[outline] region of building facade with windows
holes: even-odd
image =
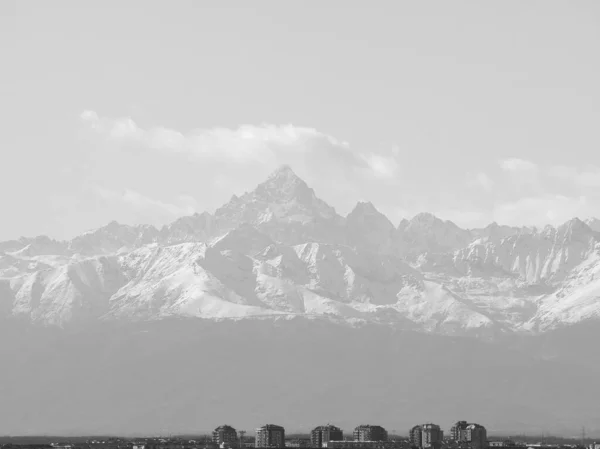
[[[397,449],[397,443],[390,441],[331,441],[323,443],[323,447],[329,449]]]
[[[409,439],[411,447],[416,448],[421,448],[422,446],[422,426],[418,425],[412,427],[409,432]]]
[[[485,427],[481,425],[474,423],[470,423],[467,427],[465,431],[465,441],[468,445],[470,449],[484,449],[488,447],[487,436],[487,432]]]
[[[383,427],[376,425],[360,425],[354,429],[353,436],[354,441],[364,442],[371,441],[387,441],[388,436],[387,432]]]
[[[232,445],[238,441],[237,431],[231,426],[227,425],[223,425],[216,428],[213,432],[212,437],[212,441],[220,445],[226,443]]]
[[[466,437],[466,429],[468,425],[467,421],[457,421],[452,427],[450,431],[450,438],[453,442],[457,443],[464,442]]]
[[[474,423],[469,423],[466,421],[457,421],[451,429],[450,434],[451,432],[450,438],[454,444],[461,448],[476,449],[488,448],[489,444],[487,440],[487,432],[484,426]]]
[[[443,432],[439,425],[429,423],[422,425],[421,447],[426,448],[439,449],[443,441]]]
[[[312,430],[311,435],[311,444],[313,448],[319,448],[323,447],[323,444],[332,441],[343,441],[343,433],[341,429],[335,426],[329,424],[324,426],[319,426]]]
[[[281,448],[285,447],[285,431],[283,427],[276,425],[268,424],[263,426],[256,429],[255,446],[257,448]]]

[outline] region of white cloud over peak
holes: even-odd
[[[600,169],[593,167],[580,168],[569,165],[544,165],[520,158],[510,158],[498,162],[501,171],[493,176],[482,172],[471,179],[470,186],[477,185],[487,191],[494,190],[494,204],[487,204],[490,214],[485,216],[499,223],[519,226],[524,225],[543,226],[547,224],[557,225],[577,216],[582,217],[597,216],[600,209],[600,196],[596,190],[600,185]],[[487,206],[481,202],[482,207]]]
[[[556,225],[563,223],[576,216],[585,217],[589,215],[590,207],[588,200],[585,196],[577,197],[569,197],[562,195],[546,195],[538,197],[525,197],[513,202],[509,202],[500,204],[494,208],[493,216],[495,221],[503,224],[520,226],[525,225],[543,226],[547,224]]]
[[[547,172],[548,176],[565,181],[569,181],[579,188],[596,188],[600,187],[600,167],[593,166],[589,166],[584,169],[579,169],[575,167],[560,165],[548,167]]]
[[[500,161],[501,168],[506,171],[514,171],[512,172],[521,171],[536,171],[538,167],[535,163],[527,160],[516,158],[511,158]]]
[[[295,172],[314,188],[318,195],[344,212],[352,208],[354,199],[360,194],[372,199],[387,198],[381,202],[383,207],[391,207],[396,199],[386,191],[399,183],[401,167],[400,150],[396,147],[365,151],[352,147],[349,143],[312,128],[289,125],[242,125],[236,128],[197,129],[186,133],[164,127],[141,127],[131,117],[107,118],[89,110],[83,112],[80,118],[86,129],[106,148],[114,150],[127,149],[127,158],[137,153],[137,160],[148,166],[152,161],[154,170],[161,172],[167,170],[155,164],[163,163],[172,168],[187,163],[185,170],[189,171],[191,166],[196,167],[195,177],[196,186],[192,194],[196,196],[202,209],[212,210],[231,197],[232,193],[241,194],[266,178],[267,174],[283,164],[291,165]],[[180,181],[165,173],[164,177],[172,182]],[[109,151],[105,157],[116,157],[114,151]],[[157,162],[158,158],[163,158],[163,162]]]
[[[344,151],[355,157],[355,163],[360,164],[362,160],[361,153],[353,152],[347,142],[340,141],[313,128],[297,127],[290,124],[281,126],[266,124],[260,126],[242,125],[235,129],[224,128],[198,129],[186,134],[165,127],[141,128],[129,117],[111,119],[98,116],[96,112],[87,110],[81,114],[81,120],[93,130],[102,134],[115,143],[137,145],[146,149],[186,153],[194,157],[224,159],[234,162],[247,162],[276,163],[288,153],[311,151],[318,147],[322,150],[324,146],[335,147],[339,151]]]
[[[242,125],[235,129],[223,128],[197,129],[187,134],[166,127],[143,128],[139,126],[130,117],[112,118],[101,117],[94,111],[86,110],[79,116],[83,123],[90,129],[102,135],[115,144],[175,153],[183,153],[199,160],[209,159],[235,163],[260,163],[275,167],[282,164],[298,162],[299,158],[305,162],[319,164],[321,158],[334,157],[346,167],[377,178],[394,179],[400,168],[398,147],[393,147],[388,151],[362,151],[352,148],[348,142],[342,141],[312,128],[290,125],[280,125],[264,124],[259,126],[249,125]]]

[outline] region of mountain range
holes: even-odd
[[[0,242],[0,434],[134,434],[197,433],[229,421],[241,430],[272,422],[301,433],[330,420],[347,431],[362,422],[373,422],[401,434],[419,422],[437,422],[446,428],[459,418],[483,423],[491,435],[552,433],[578,436],[582,425],[600,437],[600,350],[600,220],[574,218],[554,228],[509,227],[493,223],[481,229],[465,229],[425,212],[395,225],[369,202],[361,202],[343,218],[288,167],[283,165],[252,191],[235,197],[214,212],[182,217],[160,229],[147,225],[132,226],[113,222],[64,242],[43,236]]]
[[[376,323],[408,329],[447,334],[492,336],[501,333],[536,333],[600,317],[600,220],[591,218],[584,221],[575,218],[557,227],[547,226],[542,229],[503,226],[493,223],[482,229],[465,229],[424,212],[396,226],[369,202],[360,202],[345,218],[339,215],[287,166],[282,166],[251,192],[235,197],[211,214],[206,212],[181,218],[160,229],[147,225],[130,226],[114,222],[66,241],[56,241],[46,236],[0,242],[0,315],[49,325],[68,326],[96,320],[144,320],[180,316],[216,319],[284,318],[293,316],[320,317],[353,325]]]

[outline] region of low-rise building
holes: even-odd
[[[394,442],[382,441],[331,441],[323,443],[323,448],[332,449],[392,449],[396,446]]]
[[[309,439],[293,439],[285,441],[285,447],[288,448],[308,448],[312,447],[311,440]]]

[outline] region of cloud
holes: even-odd
[[[600,188],[600,168],[596,168],[596,169],[579,173],[576,179],[577,185],[584,187],[596,188]]]
[[[95,111],[87,110],[86,110],[82,112],[80,116],[81,120],[92,123],[97,122],[99,121],[99,117]]]
[[[361,155],[374,175],[379,178],[388,179],[395,179],[400,167],[395,157],[375,154],[371,154]]]
[[[565,222],[576,216],[583,217],[589,216],[593,211],[593,207],[585,196],[575,197],[570,197],[562,195],[546,195],[537,197],[528,197],[522,198],[516,201],[503,203],[496,206],[493,212],[493,220],[503,224],[520,226],[524,225],[543,226],[547,224],[557,225]]]
[[[490,176],[483,172],[479,172],[478,174],[474,176],[468,184],[471,187],[482,188],[486,192],[491,192],[493,189],[495,184],[493,180],[492,180]]]
[[[577,175],[578,171],[575,167],[563,165],[558,165],[549,167],[545,171],[546,175],[550,177],[568,180],[574,180]]]
[[[560,165],[549,167],[546,172],[549,177],[558,179],[572,183],[573,185],[582,189],[589,188],[596,188],[600,187],[600,167],[590,166],[585,169],[581,170],[575,167]]]
[[[500,164],[501,168],[506,171],[516,172],[531,171],[537,171],[538,167],[537,165],[530,161],[517,158],[510,158],[501,161]]]
[[[351,149],[349,144],[312,128],[290,125],[280,125],[264,124],[260,126],[242,125],[235,129],[224,128],[198,129],[186,134],[164,127],[144,129],[140,127],[129,117],[112,119],[101,117],[94,111],[86,110],[79,117],[90,129],[103,135],[115,143],[138,146],[142,148],[177,153],[184,153],[199,159],[220,159],[232,162],[259,162],[265,164],[283,164],[286,157],[300,154],[313,154],[326,151],[332,153],[345,153],[347,160],[351,160],[357,168],[370,168],[375,176],[389,176],[397,166],[397,151],[390,151],[390,156],[372,153],[362,153]]]
[[[500,167],[507,177],[504,187],[504,193],[511,196],[511,200],[527,196],[538,196],[546,193],[540,169],[537,164],[528,160],[517,158],[509,158],[499,162]]]
[[[487,173],[480,173],[469,183],[471,186],[478,185],[489,192],[494,187],[494,202],[488,205],[491,220],[508,225],[526,225],[543,226],[547,224],[558,225],[576,216],[583,217],[598,215],[599,201],[598,187],[600,187],[600,168],[592,166],[581,168],[568,165],[539,165],[531,161],[515,158],[500,160],[499,165],[502,171],[494,180]],[[481,209],[485,208],[486,204],[480,203]]]
[[[195,199],[186,195],[182,195],[177,198],[177,203],[167,203],[156,199],[150,198],[136,191],[130,189],[126,189],[119,191],[108,189],[98,186],[94,186],[92,190],[96,196],[108,202],[119,203],[131,208],[138,213],[147,213],[156,214],[167,219],[174,219],[186,215],[190,215],[196,212],[197,204]]]

